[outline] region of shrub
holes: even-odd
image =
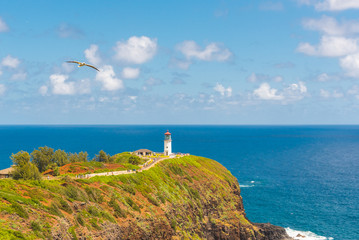
[[[35,221],[31,221],[30,226],[33,231],[41,231],[41,227],[39,223]]]
[[[108,204],[109,206],[113,208],[115,213],[115,217],[119,218],[120,217],[125,218],[126,216],[126,212],[123,210],[121,208],[116,201],[117,200],[113,197],[112,197]]]
[[[17,215],[18,215],[23,218],[28,219],[29,217],[29,216],[25,209],[19,204],[15,202],[13,202],[11,207],[13,208]]]
[[[70,214],[73,212],[72,209],[67,202],[67,201],[61,198],[59,202],[60,202],[60,206],[59,207],[66,212]]]
[[[52,202],[49,208],[48,207],[49,213],[50,213],[57,216],[62,217],[63,217],[63,215],[59,209],[58,205],[54,202]]]
[[[93,216],[99,217],[100,216],[100,212],[98,210],[95,206],[89,206],[87,209],[88,213],[92,215]]]
[[[79,213],[76,217],[77,222],[82,226],[84,226],[85,223],[83,219]]]

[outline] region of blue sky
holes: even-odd
[[[0,124],[359,124],[359,0],[310,0],[260,1],[246,0],[210,1],[22,1],[0,1]],[[75,64],[64,63],[68,60],[76,60],[94,65],[99,68],[100,72],[88,67],[77,68]]]

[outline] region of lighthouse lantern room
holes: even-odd
[[[167,130],[166,134],[165,132],[164,147],[164,155],[167,155],[168,156],[172,154],[172,150],[171,141],[172,143],[171,137],[171,133]]]

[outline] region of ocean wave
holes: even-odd
[[[320,236],[312,232],[308,231],[302,231],[294,230],[288,227],[289,228],[285,228],[286,231],[288,235],[296,240],[332,240],[335,238],[329,237]]]
[[[242,188],[245,188],[254,187],[254,185],[244,185],[240,184],[241,189]]]

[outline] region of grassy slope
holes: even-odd
[[[203,239],[209,226],[213,230],[214,226],[220,226],[223,235],[231,229],[240,228],[249,236],[254,236],[257,230],[245,217],[237,181],[223,166],[213,160],[194,156],[188,156],[182,158],[165,160],[149,170],[135,174],[114,176],[96,177],[86,180],[74,180],[68,177],[58,180],[37,182],[33,181],[17,181],[8,179],[0,180],[0,239],[29,239],[63,237],[67,236],[75,239],[80,236],[85,236],[94,238],[110,234],[108,229],[120,228],[124,238],[150,237],[149,232],[154,236],[161,236],[161,238],[188,238]]]

